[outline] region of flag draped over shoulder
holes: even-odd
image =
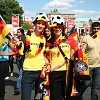
[[[4,40],[7,34],[11,31],[8,26],[7,26],[5,22],[0,15],[0,47],[1,47]]]
[[[70,33],[69,38],[73,37],[73,39],[77,41],[78,39],[78,35],[77,28],[75,26],[71,29]]]
[[[79,91],[78,93],[77,86],[77,82],[74,78],[74,72],[73,74],[74,70],[73,71],[74,67],[74,61],[70,61],[69,72],[68,73],[67,80],[68,84],[67,82],[66,94],[66,98],[69,100],[80,100]],[[65,42],[69,44],[74,51],[75,53],[77,51],[78,47],[78,41],[77,43],[78,39],[78,32],[75,26],[71,29],[70,34],[67,38]]]
[[[77,50],[77,45],[78,47],[77,43],[78,37],[78,33],[76,27],[75,26],[71,29],[70,34],[66,40],[65,42],[69,44],[70,44],[71,48],[75,51]]]

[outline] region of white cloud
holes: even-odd
[[[43,9],[47,10],[50,9],[48,10],[52,10],[52,9],[56,4],[58,10],[59,9],[69,9],[69,8],[74,6],[69,2],[75,2],[75,0],[52,0],[52,1],[48,3],[43,7],[41,9],[45,10]]]
[[[83,1],[85,0],[79,0],[77,3],[77,0],[50,0],[52,1],[44,5],[41,9],[47,12],[50,12],[51,9],[52,11],[55,7],[56,5],[58,10],[60,13],[73,14],[75,14],[75,17],[92,17],[90,18],[95,17],[99,18],[100,17],[99,14],[100,16],[100,11],[88,10],[87,11],[82,9],[75,9],[75,5],[76,7],[79,5],[76,5],[80,3],[80,5],[86,2]],[[35,11],[34,13],[29,11],[25,11],[24,15],[26,16],[30,16],[31,17],[36,15]],[[74,10],[70,10],[71,7],[71,9],[74,8]]]
[[[59,0],[59,1],[62,1],[62,2],[75,2],[76,0]],[[58,1],[58,0],[57,0]]]
[[[74,14],[75,14],[75,17],[91,17],[95,16],[99,17],[96,15],[100,15],[100,12],[99,12],[92,10],[86,10],[88,11],[80,9],[74,10],[70,10],[70,8],[74,8],[75,6],[79,6],[76,4],[80,4],[78,3],[82,4],[85,3],[84,0],[79,0],[79,3],[76,1],[78,0],[52,0],[52,1],[48,3],[45,5],[43,5],[45,6],[40,9],[44,10],[48,10],[49,11],[54,9],[55,5],[57,6],[58,11],[60,11],[62,13],[66,13],[71,14],[69,13]]]
[[[25,11],[24,14],[24,16],[34,17],[36,14],[35,12]]]
[[[84,3],[84,1],[82,0],[80,1],[78,2],[80,3]]]
[[[89,11],[83,10],[71,10],[70,12],[75,14],[76,17],[85,17],[89,16],[94,17],[95,16],[100,17],[97,15],[100,15],[100,11],[98,11],[98,12],[93,10]]]
[[[91,19],[95,19],[93,18],[98,19],[100,18],[100,15],[98,15],[94,17],[91,17]]]

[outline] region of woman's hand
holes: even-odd
[[[0,51],[0,55],[5,56],[6,56],[6,53],[2,51]]]
[[[87,42],[80,42],[78,45],[78,49],[82,49],[86,43]]]
[[[14,37],[14,40],[17,42],[19,42],[19,39],[16,37]]]
[[[45,67],[45,73],[49,73],[51,68],[51,65],[50,64],[46,64]]]

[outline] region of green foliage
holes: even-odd
[[[22,24],[22,26],[24,29],[25,30],[33,29],[32,28],[32,26],[27,22],[26,22]]]
[[[22,22],[23,24],[23,20],[22,16],[24,12],[22,8],[19,4],[20,3],[15,0],[0,0],[0,14],[3,18],[7,24],[11,24],[12,22],[12,15],[15,14],[19,14],[19,24],[21,27]]]

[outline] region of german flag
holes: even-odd
[[[75,40],[77,41],[78,39],[78,35],[77,28],[75,26],[71,29],[70,34],[68,38],[72,38],[71,37]]]
[[[81,100],[81,96],[79,92],[80,89],[78,89],[80,86],[80,82],[76,80],[73,78],[72,89],[72,90],[69,100]]]
[[[0,47],[1,47],[4,40],[6,36],[10,31],[11,33],[11,31],[7,25],[6,24],[2,17],[0,15]]]
[[[50,93],[49,80],[49,74],[46,74],[45,71],[45,66],[43,66],[41,71],[39,80],[39,84],[36,95],[35,96],[35,100],[50,100]]]
[[[75,80],[74,77],[74,72],[73,74],[74,69],[73,71],[74,66],[74,62],[72,61],[70,61],[69,71],[68,72],[67,81],[66,94],[66,100],[68,99],[69,100],[81,100],[81,96],[79,95],[80,87],[80,81]]]
[[[65,42],[69,44],[70,44],[71,48],[75,51],[76,51],[78,46],[77,43],[78,37],[78,33],[76,27],[75,26],[71,29],[70,34],[66,40]]]
[[[44,92],[43,96],[43,100],[50,100],[50,88],[49,84],[50,86],[49,82],[50,82],[49,78],[49,74],[46,74],[44,85],[44,89],[43,94]]]

